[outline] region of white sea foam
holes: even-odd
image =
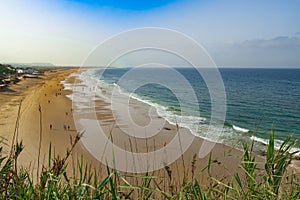
[[[154,108],[159,116],[164,118],[166,120],[171,124],[175,125],[177,124],[182,127],[188,128],[192,133],[196,134],[197,132],[197,128],[195,128],[195,124],[196,125],[202,124],[206,122],[206,118],[194,116],[184,115],[177,115],[168,110],[168,108],[159,104],[143,98],[136,94],[131,94],[127,92],[123,89],[116,83],[112,83],[113,86],[118,88],[119,92],[120,92],[124,95],[127,95],[131,98],[150,106]],[[104,81],[102,84],[105,85]]]
[[[267,139],[260,138],[255,136],[251,136],[250,138],[252,138],[250,139],[260,143],[264,145],[267,145],[269,140]],[[279,149],[281,145],[283,142],[282,140],[276,140],[275,138],[274,143],[275,148]]]
[[[254,136],[251,136],[250,139],[263,144],[263,145],[267,145],[268,144],[268,140]]]
[[[251,140],[253,140],[264,145],[268,145],[268,141],[270,140],[261,138],[255,136],[251,136]],[[275,149],[277,149],[278,150],[283,142],[282,140],[274,140],[274,145]],[[298,151],[300,151],[300,148],[297,148],[295,147],[291,149],[290,152],[291,153]],[[300,152],[299,152],[294,155],[300,156]]]
[[[199,136],[200,136],[198,130],[200,125],[209,126],[206,124],[207,119],[203,117],[192,116],[188,115],[179,115],[175,114],[166,107],[161,105],[157,103],[155,103],[148,99],[143,98],[140,96],[134,93],[130,93],[126,91],[126,90],[122,88],[116,83],[109,84],[105,82],[97,80],[98,81],[101,88],[105,88],[108,95],[111,94],[111,90],[115,88],[117,88],[119,92],[130,97],[131,98],[150,106],[154,108],[159,116],[165,119],[168,123],[189,129],[194,135]],[[109,103],[111,99],[107,99],[107,97],[103,94],[101,94],[101,97],[105,98]],[[209,140],[211,138],[207,137],[209,138],[204,138]],[[89,76],[92,74],[86,74]],[[102,92],[100,91],[99,95]],[[201,135],[202,137],[205,135]]]
[[[233,129],[234,129],[241,132],[245,133],[249,132],[249,130],[244,128],[239,127],[234,125],[232,125]]]
[[[131,97],[132,98],[139,101],[144,103],[155,108],[157,113],[159,116],[164,118],[169,123],[173,125],[178,125],[185,128],[189,129],[194,135],[199,136],[198,131],[198,125],[202,124],[206,122],[206,118],[194,116],[186,115],[179,115],[175,114],[169,110],[168,109],[167,107],[161,105],[150,101],[151,100],[146,100],[142,98],[135,94],[132,94]]]

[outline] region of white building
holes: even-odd
[[[19,74],[23,74],[24,72],[24,70],[22,69],[17,69],[17,73]]]

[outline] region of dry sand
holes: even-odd
[[[22,81],[15,85],[10,86],[8,90],[0,93],[1,112],[0,119],[0,134],[3,143],[6,143],[4,150],[5,153],[9,153],[16,124],[20,102],[22,101],[19,119],[19,124],[15,135],[18,141],[22,140],[25,147],[24,151],[21,153],[18,164],[28,169],[32,172],[32,176],[36,177],[37,166],[39,160],[39,169],[47,165],[48,161],[49,147],[51,142],[52,150],[52,157],[55,156],[65,157],[67,149],[71,147],[70,136],[75,139],[77,132],[73,121],[71,109],[72,105],[71,101],[65,96],[71,92],[63,90],[63,86],[59,83],[63,80],[70,74],[78,69],[60,69],[56,70],[48,71],[38,79],[27,79]],[[72,155],[73,159],[69,159],[69,173],[71,173],[73,165],[82,154],[86,163],[93,163],[93,158],[87,152],[82,149],[80,145],[77,145]],[[64,130],[64,125],[70,126],[70,130]],[[50,124],[52,124],[52,130],[50,130]],[[40,115],[39,106],[42,110]]]

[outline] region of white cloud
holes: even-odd
[[[231,43],[214,45],[208,46],[209,51],[217,64],[223,66],[251,66],[264,67],[273,66],[284,67],[295,66],[300,67],[300,37],[293,37],[281,36],[270,39],[260,39],[248,40],[243,42],[237,43]]]

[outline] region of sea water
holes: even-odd
[[[222,142],[228,145],[240,148],[246,142],[253,140],[257,141],[257,148],[264,148],[263,145],[267,143],[271,129],[275,131],[276,143],[277,145],[289,135],[294,133],[294,138],[300,138],[300,69],[271,69],[251,68],[247,69],[243,68],[220,68],[219,71],[222,77],[225,88],[226,96],[226,107],[227,109],[223,132],[220,138]],[[106,69],[91,69],[86,71],[81,74],[81,78],[85,80],[85,83],[93,86],[104,87],[108,90],[112,90],[118,86],[118,89],[136,99],[156,108],[159,115],[167,120],[171,123],[189,128],[193,134],[208,139],[213,139],[203,133],[209,125],[211,113],[211,101],[209,91],[203,78],[195,68],[173,68],[187,80],[196,96],[198,101],[193,101],[179,102],[176,94],[185,94],[189,95],[185,87],[181,87],[180,83],[176,82],[172,77],[166,76],[169,85],[172,89],[154,82],[143,84],[143,73],[145,76],[150,74],[154,77],[161,74],[166,73],[164,68],[144,68],[140,69],[139,76],[126,79],[126,86],[120,86],[119,81],[133,68],[110,68]],[[142,85],[134,90],[129,90],[131,85]],[[196,112],[194,108],[198,108],[200,113]]]

